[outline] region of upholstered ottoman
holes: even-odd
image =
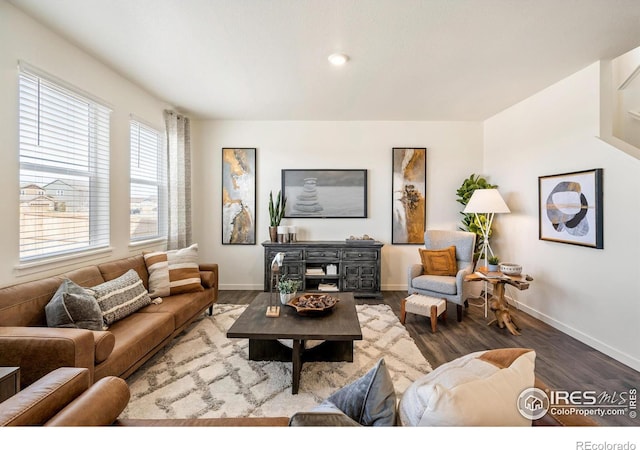
[[[417,294],[413,294],[408,297],[403,299],[401,303],[401,309],[400,320],[403,325],[405,323],[406,313],[411,313],[420,315],[431,318],[431,326],[432,332],[436,332],[438,317],[442,317],[442,321],[446,322],[446,300],[442,298],[438,298]]]

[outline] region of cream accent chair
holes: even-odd
[[[455,303],[457,307],[457,319],[459,323],[462,319],[463,305],[468,307],[467,296],[468,282],[464,282],[464,277],[474,272],[474,264],[473,259],[476,237],[474,233],[465,231],[427,230],[424,236],[425,248],[431,250],[443,249],[454,245],[456,249],[456,256],[458,271],[456,276],[424,275],[422,263],[408,266],[408,294],[416,293],[432,297],[443,298],[450,302]]]

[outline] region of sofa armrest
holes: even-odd
[[[41,378],[0,404],[0,426],[11,426],[42,425],[90,387],[89,370],[84,368],[59,368]]]
[[[130,398],[130,391],[128,385],[123,379],[113,376],[108,376],[99,380],[48,421],[44,425],[49,426],[93,426],[112,425],[126,407]]]
[[[210,263],[200,263],[199,268],[200,272],[206,272],[208,273],[206,277],[201,276],[203,287],[208,288],[212,288],[214,291],[214,302],[217,301],[218,296],[219,284],[219,273],[218,264]]]
[[[95,355],[95,345],[93,333],[89,330],[68,328],[28,327],[0,327],[0,366],[20,366],[22,389],[56,369],[62,367],[79,367],[88,369],[90,381],[94,380],[93,375]]]

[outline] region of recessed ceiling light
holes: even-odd
[[[349,58],[347,55],[339,53],[334,53],[329,56],[328,59],[331,64],[337,66],[341,66],[345,64],[348,60]]]

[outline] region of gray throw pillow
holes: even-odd
[[[50,301],[45,307],[45,313],[48,327],[69,328],[79,328],[98,331],[104,330],[104,326],[102,312],[95,298],[90,291],[76,284],[69,279],[65,279],[56,292]]]
[[[102,312],[103,320],[106,325],[110,325],[117,321],[122,319],[142,308],[152,303],[152,301],[138,274],[134,269],[130,269],[120,277],[90,288],[93,293]]]
[[[318,412],[335,412],[336,408],[358,423],[365,426],[394,426],[396,422],[396,395],[390,374],[383,359],[380,359],[370,371],[362,377],[337,391],[329,397],[321,404],[312,410]]]

